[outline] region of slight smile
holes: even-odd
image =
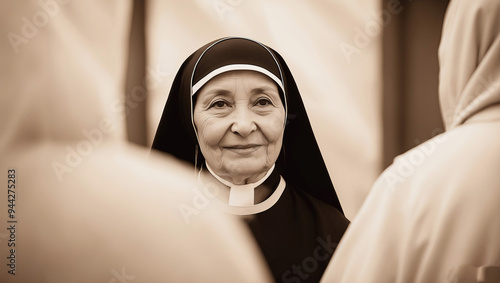
[[[240,154],[249,154],[255,151],[261,147],[263,145],[255,144],[249,144],[245,145],[241,145],[227,146],[223,147],[223,148],[234,152]]]

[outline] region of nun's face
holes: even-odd
[[[272,79],[260,73],[252,71],[230,71],[219,75],[207,82],[198,93],[194,111],[194,121],[198,136],[201,151],[211,169],[219,176],[235,184],[253,183],[262,178],[277,160],[282,145],[285,114],[285,110],[280,98],[277,86]]]

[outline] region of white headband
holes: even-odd
[[[284,87],[282,81],[272,73],[266,69],[259,66],[246,64],[234,64],[230,65],[227,65],[214,70],[197,82],[192,88],[192,96],[200,89],[210,80],[216,76],[222,73],[230,71],[243,70],[257,71],[269,77],[274,80],[285,94]]]

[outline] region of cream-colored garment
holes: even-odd
[[[270,278],[255,243],[243,224],[232,217],[215,212],[194,193],[195,181],[191,170],[166,157],[153,154],[147,159],[148,151],[125,144],[123,101],[119,101],[124,74],[132,1],[49,1],[43,1],[1,1],[0,9],[3,13],[0,33],[5,36],[1,42],[0,149],[0,254],[2,264],[0,268],[0,282],[268,282]],[[188,224],[179,209],[184,204],[192,213]],[[8,273],[12,266],[6,266],[12,253],[15,258],[15,276]],[[15,195],[15,210],[8,212],[8,194]],[[8,179],[15,180],[15,187],[8,192]]]
[[[441,109],[446,128],[450,129],[461,124],[476,113],[493,104],[500,102],[500,10],[498,1],[460,1],[456,0],[449,7],[443,29],[443,34],[439,50],[440,76],[439,92]]]
[[[500,1],[494,0],[464,1],[452,0],[446,14],[440,50],[440,99],[447,132],[437,136],[396,158],[393,164],[383,172],[374,185],[366,201],[341,241],[325,273],[322,282],[368,283],[373,282],[423,283],[446,282],[500,282],[500,65]]]

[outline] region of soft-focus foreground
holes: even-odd
[[[2,16],[1,34],[7,35],[1,42],[1,63],[0,76],[2,87],[0,121],[0,181],[3,185],[0,196],[0,282],[267,282],[269,277],[253,241],[238,221],[215,212],[205,205],[187,224],[179,209],[181,205],[196,206],[192,172],[165,156],[152,155],[146,160],[147,152],[124,143],[124,109],[120,91],[123,81],[131,6],[129,1],[59,1],[44,1],[2,2],[0,10],[9,14]]]

